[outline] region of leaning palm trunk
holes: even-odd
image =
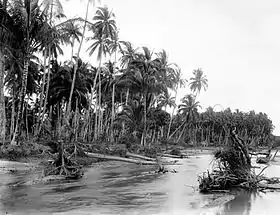
[[[176,132],[177,134],[177,131],[181,129],[181,127],[185,125],[186,121],[184,121],[174,132],[170,135],[168,139],[170,139]]]
[[[186,123],[183,128],[176,142],[178,143],[180,140],[182,136],[185,132],[185,131],[187,124],[188,123]]]
[[[3,142],[4,144],[5,139],[6,127],[6,123],[5,106],[4,89],[4,56],[0,49],[0,120],[0,142]]]
[[[74,70],[73,79],[72,81],[70,93],[68,105],[66,113],[67,122],[68,121],[71,108],[71,105],[72,99],[75,83],[77,70],[78,68],[78,61],[79,57],[83,42],[85,35],[86,26],[88,17],[88,13],[90,0],[88,0],[86,12],[86,15],[83,28],[83,32],[81,40],[79,46],[77,54],[77,60],[74,66]]]
[[[26,58],[24,60],[24,67],[22,79],[22,83],[20,95],[20,99],[18,109],[17,118],[16,122],[15,129],[11,143],[11,145],[16,145],[18,140],[19,132],[19,128],[22,122],[23,114],[23,107],[25,95],[26,95],[27,81],[28,74],[29,60],[30,59]]]

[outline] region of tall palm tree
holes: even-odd
[[[86,29],[86,27],[88,23],[88,17],[89,7],[91,3],[94,7],[95,6],[96,0],[87,0],[87,4],[85,17],[84,22],[82,34],[81,40],[79,46],[77,53],[77,57],[79,60],[80,53],[82,46],[85,35]],[[71,108],[71,103],[74,87],[76,78],[76,74],[78,67],[78,62],[76,62],[74,69],[73,79],[72,82],[70,94],[69,99],[69,103],[67,109],[67,117],[69,117],[69,115]]]
[[[123,53],[123,46],[127,43],[124,41],[119,40],[119,32],[117,31],[115,31],[115,35],[113,39],[110,43],[109,45],[109,49],[112,56],[114,53],[114,58],[115,66],[117,63],[117,55],[119,52]],[[113,142],[113,129],[115,114],[115,86],[116,88],[115,81],[115,76],[113,73],[114,84],[113,82],[112,89],[112,107],[111,124],[111,130],[112,132],[111,139]]]
[[[172,82],[176,83],[175,86],[175,102],[177,98],[177,93],[179,88],[185,86],[187,82],[187,80],[182,77],[181,69],[178,67],[177,66],[175,70],[174,77],[173,75],[174,81]],[[174,106],[172,112],[171,117],[168,128],[167,137],[167,138],[171,138],[169,137],[171,126],[173,119],[174,114],[176,106]]]
[[[22,79],[19,105],[17,113],[17,118],[16,123],[15,130],[11,144],[16,144],[19,133],[19,128],[22,121],[24,99],[26,94],[27,79],[28,75],[28,70],[32,54],[39,50],[40,45],[41,41],[44,36],[45,14],[41,11],[37,1],[28,0],[24,1],[19,0],[15,0],[11,6],[10,14],[14,23],[17,28],[17,31],[14,35],[16,36],[18,45],[16,48],[22,53],[23,64]]]
[[[154,94],[159,93],[163,91],[167,91],[166,85],[162,84],[158,78],[158,68],[156,62],[153,58],[153,54],[147,47],[143,47],[143,53],[139,53],[135,59],[130,62],[128,66],[127,71],[124,75],[126,77],[126,81],[130,83],[130,87],[132,92],[138,92],[141,96],[141,102],[144,108],[143,115],[143,131],[141,141],[142,145],[146,145],[147,122],[147,113],[149,106],[148,99],[150,97]]]
[[[7,7],[8,1],[6,0],[2,0],[4,1],[0,1],[0,53],[0,116],[1,120],[0,125],[0,142],[4,142],[5,140],[6,128],[6,118],[5,107],[4,86],[4,82],[5,62],[5,52],[11,47],[9,46],[12,35],[10,32],[9,28],[12,24],[12,20],[10,20],[10,17],[8,13]]]
[[[112,41],[116,35],[116,28],[115,17],[114,13],[110,12],[108,8],[106,7],[99,7],[94,17],[93,16],[94,23],[94,27],[93,25],[91,29],[94,35],[94,36],[87,39],[92,40],[94,40],[94,43],[87,49],[91,51],[89,53],[90,57],[97,49],[97,59],[99,62],[98,77],[99,81],[99,97],[98,95],[99,101],[99,108],[100,110],[101,102],[101,74],[100,76],[101,71],[102,57],[107,55],[110,51],[109,47],[110,41]],[[101,132],[101,112],[99,109],[99,115],[98,126],[97,124],[98,129],[96,132],[96,136],[98,136]]]
[[[190,80],[190,88],[195,94],[196,92],[196,97],[200,92],[202,88],[205,90],[207,89],[208,85],[208,81],[206,76],[201,69],[196,69],[198,70],[194,70],[193,73],[194,77],[191,77]]]

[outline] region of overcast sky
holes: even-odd
[[[130,41],[136,46],[147,46],[156,50],[165,49],[169,54],[170,61],[179,64],[186,79],[191,77],[194,69],[201,68],[207,76],[210,87],[198,97],[204,108],[218,104],[225,108],[229,107],[233,110],[238,109],[242,111],[252,110],[267,113],[276,127],[274,133],[280,136],[280,99],[278,95],[280,88],[280,1],[274,0],[196,0],[103,0],[102,3],[113,9],[120,32],[120,39]],[[68,18],[75,16],[85,16],[85,4],[78,0],[72,0],[64,4],[65,12]],[[180,96],[189,93],[188,89],[180,90]],[[82,53],[84,58],[90,60],[86,53]],[[216,106],[215,110],[220,110],[221,106]],[[91,12],[90,19],[95,14]]]

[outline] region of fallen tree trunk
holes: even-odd
[[[249,152],[250,155],[256,155],[254,156],[260,155],[264,155],[269,156],[270,154],[270,152],[266,151],[261,151],[259,152]]]
[[[156,159],[154,158],[152,158],[144,156],[131,153],[127,152],[126,155],[130,157],[137,158],[144,160],[151,161],[156,161]]]
[[[159,156],[164,157],[172,158],[179,159],[185,158],[188,157],[184,155],[178,156],[180,155],[174,155],[166,154],[162,154]]]
[[[159,165],[159,163],[155,161],[146,161],[138,160],[127,158],[120,157],[107,155],[95,153],[85,152],[86,155],[93,158],[103,159],[107,160],[118,161],[132,163],[143,165]],[[164,162],[163,165],[172,165],[176,164],[176,162]]]
[[[259,183],[258,186],[260,188],[267,189],[280,190],[280,184],[267,184]]]

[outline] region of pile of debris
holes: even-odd
[[[255,168],[252,166],[250,154],[247,146],[243,140],[236,134],[236,130],[235,129],[231,131],[229,144],[215,153],[214,167],[212,172],[207,171],[201,176],[199,176],[199,191],[204,192],[227,191],[237,187],[251,190],[264,189],[279,189],[280,187],[279,185],[277,185],[280,181],[278,178],[267,178],[262,174],[266,167],[261,170],[257,175],[255,172]]]

